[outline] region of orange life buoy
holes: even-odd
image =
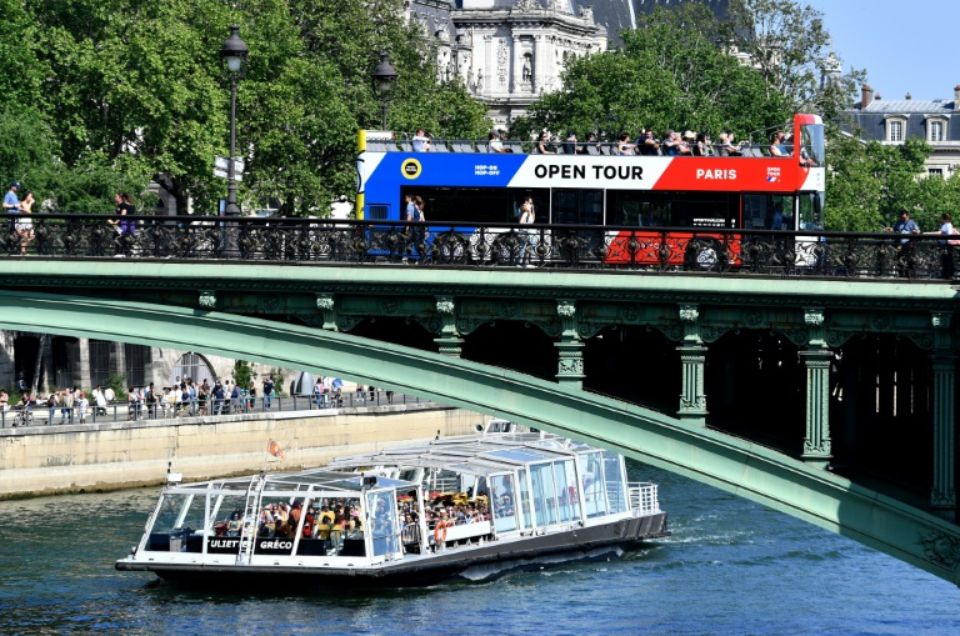
[[[434,536],[436,544],[445,543],[447,535],[447,526],[445,521],[439,520],[436,525],[434,529]]]

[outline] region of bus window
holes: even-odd
[[[555,224],[568,224],[599,225],[603,224],[603,190],[553,189],[552,216],[551,222]],[[538,222],[547,222],[539,220],[540,214],[538,211]]]
[[[819,231],[824,229],[823,213],[823,206],[824,192],[807,192],[799,194],[799,214],[800,220],[799,229],[806,230],[815,230]]]
[[[795,226],[794,207],[794,197],[789,195],[745,194],[743,198],[743,228],[751,229],[793,230]]]
[[[401,202],[406,194],[419,196],[425,200],[425,216],[428,222],[434,223],[467,224],[486,224],[517,223],[516,213],[524,196],[533,196],[537,223],[548,223],[549,190],[513,190],[501,188],[425,187],[406,187],[401,189]],[[400,206],[401,214],[404,206]]]
[[[813,166],[821,166],[825,165],[825,151],[824,128],[823,124],[809,124],[801,126],[801,159],[806,165]]]
[[[607,210],[607,221],[609,225],[618,225],[632,227],[665,227],[732,228],[738,226],[739,205],[737,195],[729,193],[680,192],[626,191],[608,191]]]

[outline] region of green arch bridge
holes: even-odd
[[[26,257],[1,259],[0,328],[108,340],[197,351],[334,374],[506,418],[615,449],[631,457],[743,496],[879,549],[945,579],[960,582],[960,528],[955,524],[956,500],[955,448],[956,291],[948,281],[667,272],[649,276],[638,272],[394,266],[390,264],[313,264],[202,260]]]

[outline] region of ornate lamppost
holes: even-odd
[[[381,102],[382,114],[382,129],[387,131],[388,111],[389,105],[397,76],[397,72],[390,62],[388,53],[382,52],[380,55],[380,61],[376,67],[373,74],[374,89]]]
[[[225,210],[226,216],[238,216],[242,213],[237,201],[236,168],[235,164],[236,150],[236,115],[237,85],[238,79],[243,63],[249,52],[248,47],[239,36],[239,26],[234,24],[231,28],[231,34],[223,44],[219,52],[220,56],[225,62],[231,77],[230,143],[230,155],[228,161],[228,189],[227,204]]]

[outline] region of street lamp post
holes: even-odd
[[[236,168],[235,164],[236,150],[236,117],[237,83],[243,62],[249,53],[247,46],[239,36],[239,25],[232,25],[230,35],[220,50],[220,56],[225,62],[231,77],[230,141],[230,155],[228,161],[228,189],[227,204],[225,210],[226,216],[238,216],[242,213],[237,201]]]
[[[397,76],[397,72],[390,62],[388,53],[382,52],[380,55],[380,62],[376,67],[373,74],[374,86],[375,91],[381,102],[382,114],[382,129],[387,131],[388,113],[388,109]]]

